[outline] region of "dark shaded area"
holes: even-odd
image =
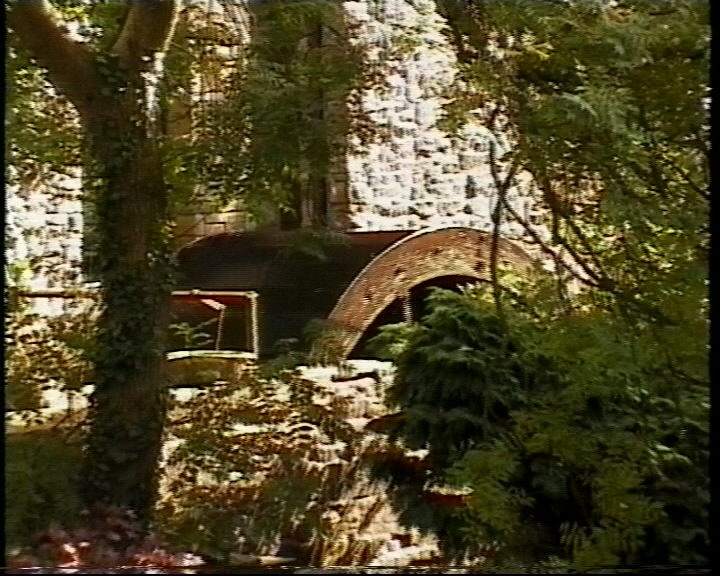
[[[379,334],[380,328],[385,325],[400,323],[405,320],[403,312],[403,305],[401,299],[396,299],[380,313],[365,331],[348,357],[370,357],[374,356],[370,342],[373,337]]]
[[[415,320],[419,320],[429,312],[426,300],[433,288],[441,288],[449,290],[458,291],[465,285],[478,283],[479,279],[466,276],[456,275],[448,275],[446,276],[440,276],[419,284],[411,289],[411,301],[413,317]]]
[[[259,293],[259,330],[261,355],[266,356],[272,352],[273,346],[278,340],[302,337],[303,330],[310,320],[326,318],[342,293],[355,277],[369,262],[386,248],[411,232],[407,231],[387,232],[369,232],[310,236],[306,233],[281,232],[264,232],[224,233],[206,237],[185,246],[178,254],[178,290],[253,290]],[[176,302],[174,308],[176,321],[190,322],[193,317],[205,317],[198,309],[188,304]],[[228,331],[229,319],[225,323]]]
[[[437,287],[455,291],[459,291],[461,286],[477,283],[478,279],[465,276],[450,275],[433,278],[414,287],[410,291],[410,307],[412,320],[420,320],[428,311],[426,304],[426,299],[431,290]],[[351,353],[350,357],[372,356],[370,340],[379,334],[380,328],[385,325],[399,323],[405,321],[403,302],[397,298],[393,303],[384,309],[366,330]]]
[[[584,527],[589,523],[585,513],[583,487],[566,468],[551,467],[554,461],[541,466],[537,455],[523,456],[506,481],[512,488],[533,498],[539,505],[525,504],[522,509],[522,522],[510,537],[462,511],[462,494],[454,493],[434,495],[429,499],[416,497],[425,486],[444,483],[448,471],[474,449],[491,447],[513,433],[509,413],[525,406],[529,395],[554,393],[560,386],[552,367],[525,349],[522,341],[512,337],[490,306],[484,307],[446,290],[433,294],[425,303],[432,311],[410,337],[406,347],[397,359],[394,383],[388,390],[387,400],[401,412],[374,423],[373,428],[411,449],[428,448],[421,470],[402,451],[382,453],[372,469],[375,476],[389,481],[389,493],[402,522],[438,536],[443,557],[456,561],[465,555],[494,554],[497,561],[529,561],[554,555],[562,557],[563,548],[559,540],[559,525],[566,519]],[[500,551],[485,551],[482,540],[502,539],[506,546]],[[458,482],[475,489],[473,472],[459,472]],[[466,283],[464,278],[449,277],[436,280],[450,286]],[[418,299],[430,286],[421,284],[417,288]],[[485,535],[477,540],[468,537],[468,529],[472,535]],[[567,494],[576,487],[578,493]]]
[[[226,307],[223,313],[204,303],[202,297],[186,298],[174,297],[171,312],[171,333],[169,339],[168,350],[210,349],[248,351],[252,349],[251,312],[251,303],[248,298],[229,296],[213,296],[207,298]],[[187,331],[188,327],[180,324],[187,324],[192,329]]]

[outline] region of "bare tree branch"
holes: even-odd
[[[573,249],[565,242],[561,243],[589,277],[584,277],[576,270],[564,261],[558,253],[545,243],[532,226],[517,213],[507,199],[507,192],[514,178],[520,169],[520,165],[514,160],[505,179],[501,180],[497,162],[495,145],[492,141],[490,148],[490,170],[494,184],[498,192],[498,203],[493,213],[493,230],[490,260],[490,271],[494,297],[499,316],[503,317],[500,299],[502,288],[497,277],[497,257],[499,238],[499,230],[503,209],[509,213],[511,218],[522,225],[525,231],[542,250],[552,258],[556,266],[556,270],[562,268],[569,272],[572,276],[587,286],[596,287],[602,284],[602,279],[596,275]],[[491,133],[494,133],[495,124],[500,111],[499,106],[491,111],[487,123]],[[556,214],[555,210],[551,211]]]
[[[570,244],[566,239],[562,238],[558,232],[554,240],[559,243],[566,249],[587,275],[600,285],[608,285],[609,277],[603,270],[598,258],[593,251],[587,239],[572,219],[572,215],[568,213],[567,209],[561,204],[553,190],[550,181],[545,177],[541,177],[541,185],[545,198],[549,205],[553,215],[560,216],[566,223],[581,243],[598,271],[599,272],[595,272],[574,248]]]
[[[505,208],[514,220],[522,225],[526,233],[532,238],[534,243],[536,244],[558,264],[560,265],[575,278],[584,284],[591,287],[598,287],[597,283],[592,277],[588,278],[581,275],[571,266],[563,260],[557,252],[547,245],[529,223],[526,221],[517,213],[509,202],[505,201]]]
[[[494,184],[497,191],[498,197],[495,208],[492,215],[493,227],[493,232],[491,240],[490,269],[494,298],[498,317],[502,320],[504,317],[501,300],[502,293],[498,277],[498,257],[500,228],[502,220],[502,211],[507,202],[507,192],[519,168],[518,162],[515,158],[505,178],[501,181],[497,164],[496,149],[497,143],[493,140],[490,144],[490,169]],[[496,107],[492,118],[493,124],[497,111]]]
[[[17,0],[8,4],[7,16],[9,24],[24,45],[43,67],[47,68],[51,81],[76,107],[81,114],[85,113],[94,99],[98,98],[100,83],[95,66],[93,54],[86,46],[71,39],[67,28],[51,11],[49,3],[44,0]]]
[[[157,0],[152,2],[137,0],[131,0],[130,7],[123,27],[111,51],[123,67],[130,70],[142,69],[147,66],[146,58],[154,52],[165,50],[173,34],[180,8],[180,4],[175,0]]]

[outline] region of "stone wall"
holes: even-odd
[[[390,134],[390,138],[363,148],[355,135],[349,134],[347,143],[353,152],[335,157],[327,177],[327,219],[329,227],[342,231],[370,231],[415,230],[426,227],[464,226],[485,230],[492,229],[491,214],[496,201],[495,188],[489,167],[490,146],[493,142],[499,155],[507,148],[507,143],[496,139],[479,123],[468,123],[457,136],[452,137],[437,126],[442,116],[443,92],[456,81],[457,60],[445,34],[447,24],[437,11],[434,0],[349,0],[342,3],[348,24],[354,32],[356,41],[368,47],[371,59],[382,60],[387,71],[385,89],[364,89],[359,99],[362,111],[369,114],[372,121]],[[252,229],[252,220],[241,217],[236,206],[231,209],[232,216],[195,209],[188,210],[181,218],[183,226],[181,241],[221,231]],[[532,202],[518,190],[511,190],[508,196],[517,211],[527,218],[533,214]],[[346,102],[326,102],[326,116],[343,113]],[[517,224],[505,224],[502,231],[505,236],[516,237],[522,232]],[[243,19],[217,13],[218,18],[233,29]],[[236,36],[247,41],[247,26]],[[345,150],[346,143],[337,143],[338,149]],[[386,59],[387,53],[395,53],[394,58]]]
[[[381,59],[391,46],[404,46],[392,60],[385,63],[388,69],[386,89],[366,89],[360,96],[360,105],[378,126],[386,127],[392,137],[382,142],[359,148],[355,135],[347,135],[353,152],[336,157],[328,177],[328,224],[333,229],[367,231],[414,230],[427,227],[464,226],[489,231],[496,195],[489,167],[489,153],[492,142],[501,153],[508,144],[495,140],[480,124],[467,124],[460,135],[452,137],[438,128],[443,102],[442,91],[456,80],[456,59],[444,32],[446,24],[437,12],[434,0],[354,0],[342,2],[349,22],[357,32],[357,40],[369,45],[371,55]],[[14,246],[10,254],[11,261],[60,252],[63,267],[79,279],[82,237],[81,187],[79,173],[63,182],[43,182],[43,186],[25,185],[10,192],[9,209]],[[177,246],[207,234],[248,229],[254,226],[239,203],[220,212],[197,205],[183,207],[177,215]],[[209,14],[210,21],[224,22],[238,45],[248,40],[249,26],[246,13],[239,6],[213,2]],[[516,189],[508,194],[517,211],[528,218],[534,216],[530,200]],[[208,94],[200,73],[186,108],[217,94]],[[171,110],[181,133],[192,129],[191,110]],[[220,46],[214,56],[231,64],[237,56],[236,51]],[[53,188],[72,189],[72,199],[55,202]],[[32,279],[33,289],[52,287],[52,280],[46,275]],[[517,224],[504,224],[502,232],[505,237],[518,237],[521,232]],[[34,239],[25,241],[20,230],[35,227]],[[329,102],[327,112],[342,109],[343,102]]]
[[[486,230],[492,229],[491,214],[496,200],[495,189],[489,167],[490,146],[494,142],[498,155],[507,149],[507,143],[497,140],[479,124],[467,124],[458,136],[452,137],[436,126],[442,115],[443,91],[456,81],[457,60],[445,34],[446,23],[437,12],[434,0],[363,0],[344,2],[347,18],[359,31],[359,38],[377,49],[378,55],[390,44],[408,46],[393,60],[385,62],[389,70],[386,90],[366,90],[361,97],[361,106],[377,124],[388,128],[392,135],[389,141],[372,145],[345,158],[347,180],[331,187],[336,190],[346,190],[350,227],[360,231],[393,230],[412,230],[430,226],[466,226]],[[510,192],[509,196],[519,214],[528,215],[531,211],[530,201],[516,190]],[[508,236],[518,236],[521,230],[515,225],[505,225],[502,232]],[[337,201],[331,208],[336,211],[340,205]]]
[[[393,506],[386,482],[372,478],[363,465],[385,440],[383,435],[365,428],[370,422],[389,413],[383,399],[385,391],[392,382],[394,368],[391,363],[371,360],[355,360],[344,363],[342,371],[337,367],[298,367],[302,376],[319,386],[311,401],[320,409],[329,404],[336,407],[337,420],[350,426],[355,432],[346,443],[318,435],[303,459],[309,466],[327,470],[325,481],[343,487],[332,500],[322,500],[324,526],[332,529],[332,537],[324,540],[318,560],[322,566],[404,566],[415,560],[428,560],[438,556],[437,539],[432,535],[421,535],[418,530],[403,524]],[[55,391],[42,393],[48,406],[39,412],[43,423],[25,421],[19,411],[7,414],[6,422],[10,436],[58,426],[60,421],[77,427],[87,417],[88,399],[93,387],[87,386],[72,396]],[[179,358],[169,363],[181,365],[174,374],[197,374],[196,370],[212,366],[210,373],[222,374],[223,378],[243,369],[245,359],[238,354],[233,360],[222,354],[214,363],[194,366]],[[182,470],[182,466],[169,464],[170,455],[184,442],[169,433],[162,447],[160,489],[161,498],[171,497],[167,491],[173,478]],[[217,383],[187,387],[188,382],[197,383],[193,376],[180,387],[170,389],[174,407],[169,416],[170,420],[186,418],[183,405]],[[235,428],[239,435],[253,434],[262,429],[264,425],[239,424]],[[235,554],[232,559],[238,563],[258,564],[261,558],[246,554]],[[198,484],[214,482],[210,474],[198,476]],[[278,382],[273,392],[288,395],[282,383]],[[410,453],[420,460],[426,455],[426,451]],[[316,423],[304,423],[304,429],[316,429]]]
[[[68,174],[37,172],[33,177],[15,179],[10,166],[11,178],[6,188],[6,210],[5,251],[6,263],[18,266],[22,271],[12,282],[17,281],[23,289],[40,290],[64,287],[78,283],[81,277],[83,210],[81,195],[81,174],[79,166]],[[39,313],[60,313],[64,308],[62,300],[34,299],[30,305]]]

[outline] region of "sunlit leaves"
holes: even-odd
[[[353,479],[362,435],[342,420],[343,408],[335,401],[327,402],[330,392],[293,372],[285,371],[272,378],[263,377],[255,366],[243,366],[229,382],[217,382],[190,400],[174,405],[169,431],[180,443],[165,466],[167,489],[158,506],[157,518],[174,541],[225,561],[241,537],[255,551],[265,550],[278,537],[300,526],[319,537],[324,527],[323,511]]]
[[[52,88],[44,72],[35,66],[33,61],[10,35],[6,63],[7,68],[6,81],[6,134],[7,160],[19,175],[37,172],[39,167],[65,173],[68,167],[80,164],[81,143],[77,115],[69,102]]]
[[[318,183],[327,173],[331,160],[342,152],[337,146],[357,118],[344,114],[328,114],[328,103],[343,104],[351,91],[366,82],[369,70],[361,47],[350,44],[339,4],[323,0],[286,2],[267,2],[256,8],[253,38],[248,46],[241,49],[237,63],[227,76],[221,99],[198,106],[192,149],[187,150],[184,165],[190,167],[186,175],[207,186],[208,195],[226,202],[240,198],[251,213],[262,220],[269,207],[280,207],[287,210],[296,208],[291,200],[301,189],[305,195],[317,193]]]
[[[524,526],[540,513],[569,558],[581,565],[642,561],[665,562],[698,561],[707,551],[707,460],[708,340],[707,297],[708,149],[706,112],[708,19],[706,2],[668,0],[664,2],[485,2],[454,12],[441,2],[449,15],[468,90],[449,106],[455,124],[484,98],[497,104],[513,143],[509,156],[532,176],[538,203],[547,209],[554,239],[599,284],[576,291],[563,290],[564,278],[551,273],[510,285],[504,277],[507,331],[513,334],[527,369],[542,374],[551,365],[559,381],[552,393],[527,393],[504,422],[513,439],[485,451],[499,455],[504,450],[533,469],[532,487],[541,510],[506,505],[515,489],[528,488],[521,478],[496,479],[492,457],[472,468],[470,455],[453,469],[474,490],[473,499],[491,493],[496,504],[484,501],[475,518],[478,538],[493,525],[507,543],[521,539]],[[465,348],[454,336],[464,329],[449,322],[435,324],[432,314],[421,322],[416,334],[437,330],[432,339],[406,338],[402,354],[418,367],[418,392],[403,398],[407,417],[419,421],[430,404],[424,396],[460,388],[456,396],[470,403],[465,391],[485,381],[508,356],[498,342],[478,336]],[[479,329],[469,312],[481,302],[491,304],[483,291],[467,294],[466,310],[453,316],[469,331]],[[569,491],[555,500],[548,468],[537,463],[549,459],[558,465]],[[496,359],[481,366],[459,361],[469,355]],[[435,315],[448,314],[447,304],[437,300]],[[428,430],[409,422],[406,434]],[[695,495],[680,502],[677,496],[684,488]],[[500,374],[490,382],[496,386],[505,378]],[[440,440],[425,435],[431,446]],[[526,364],[532,356],[545,360]]]
[[[5,324],[6,336],[6,379],[7,385],[6,410],[25,410],[43,407],[41,403],[42,390],[50,389],[66,391],[78,390],[92,379],[93,339],[96,311],[87,310],[78,314],[46,318],[26,313],[17,313],[6,316]]]

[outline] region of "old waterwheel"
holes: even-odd
[[[312,320],[324,320],[335,332],[336,355],[343,358],[361,354],[363,341],[380,323],[407,320],[418,307],[425,288],[436,285],[448,287],[467,282],[487,280],[490,257],[490,234],[469,228],[451,227],[413,231],[335,233],[318,248],[307,251],[294,232],[259,232],[225,233],[204,237],[185,246],[178,254],[179,278],[174,307],[175,320],[195,325],[214,323],[207,347],[255,351],[261,356],[271,355],[279,342],[302,339],[303,332]],[[531,265],[530,257],[512,241],[500,239],[498,260],[524,269]]]

